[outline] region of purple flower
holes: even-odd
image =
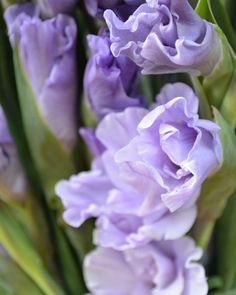
[[[222,161],[222,152],[218,134],[219,127],[211,121],[199,119],[197,114],[198,108],[198,100],[191,88],[184,84],[179,83],[166,85],[158,97],[158,105],[151,111],[138,107],[131,107],[120,113],[110,113],[100,122],[96,131],[97,140],[103,145],[94,161],[91,171],[74,176],[68,181],[62,181],[57,184],[56,191],[65,206],[64,220],[72,226],[79,227],[86,219],[97,216],[96,229],[94,237],[96,244],[117,249],[124,249],[147,243],[151,240],[174,239],[181,237],[191,228],[196,216],[196,208],[195,204],[202,182],[219,167]]]
[[[129,106],[137,106],[141,105],[141,98],[137,92],[137,80],[138,68],[130,59],[123,57],[115,58],[110,51],[110,44],[109,33],[105,30],[101,30],[99,36],[89,35],[88,38],[89,46],[92,52],[92,55],[87,65],[84,78],[84,88],[91,108],[99,119],[111,111],[121,111]]]
[[[171,213],[161,200],[161,192],[164,192],[163,188],[145,171],[133,172],[125,169],[128,167],[119,167],[114,161],[114,154],[110,151],[104,151],[102,155],[94,160],[91,171],[81,173],[77,176],[73,176],[67,181],[60,181],[56,187],[56,193],[61,199],[65,208],[64,219],[68,224],[74,227],[78,227],[86,220],[91,217],[98,217],[96,224],[96,230],[94,234],[94,242],[103,246],[118,249],[123,249],[130,248],[145,244],[154,238],[159,240],[179,238],[191,228],[196,216],[196,208],[193,202],[186,203],[184,207],[173,213]],[[140,120],[146,110],[135,108],[130,108],[125,112],[126,120]],[[122,125],[120,130],[114,124],[117,138],[120,138],[120,144],[124,144],[125,136],[132,131],[132,124],[130,124],[127,134]],[[122,118],[123,113],[113,114]],[[116,147],[115,137],[115,133],[112,139]],[[138,126],[136,121],[133,126]],[[134,184],[132,188],[132,180]]]
[[[60,13],[70,13],[76,5],[78,1],[78,0],[37,0],[38,3],[41,10],[44,15],[48,16],[52,16],[56,15]]]
[[[72,18],[64,15],[60,15],[53,19],[44,21],[40,20],[38,16],[39,12],[37,7],[30,4],[12,5],[5,11],[5,17],[12,46],[17,48],[22,65],[36,100],[38,106],[42,115],[55,135],[66,144],[70,146],[74,143],[76,136],[75,104],[76,94],[76,70],[75,53],[76,25]]]
[[[195,261],[200,259],[202,255],[201,249],[195,247],[194,243],[189,237],[185,237],[173,241],[153,242],[142,247],[131,249],[121,252],[108,248],[98,248],[85,257],[84,268],[85,279],[88,287],[92,295],[106,295],[110,294],[119,295],[148,295],[152,294],[159,295],[207,295],[208,288],[204,268]]]
[[[137,126],[138,134],[130,140],[130,142],[116,153],[115,158],[117,162],[121,162],[128,163],[130,169],[139,171],[143,164],[149,172],[157,179],[165,191],[161,196],[161,199],[172,213],[191,199],[197,196],[202,183],[205,179],[219,168],[222,162],[222,149],[218,133],[219,129],[218,125],[208,120],[199,119],[198,113],[198,99],[193,92],[187,85],[180,83],[165,85],[156,100],[159,105],[146,115]],[[100,139],[104,145],[104,141],[108,140],[109,134],[101,131]],[[100,128],[108,132],[109,127],[104,124]]]
[[[26,188],[26,181],[24,173],[18,157],[16,147],[12,138],[10,134],[4,114],[2,109],[0,106],[0,193],[5,197],[12,197],[22,201]]]
[[[147,3],[140,5],[134,13],[124,22],[111,10],[105,11],[104,16],[110,31],[112,44],[111,49],[113,53],[116,57],[122,55],[130,57],[136,64],[142,68],[144,74],[157,74],[177,72],[188,72],[198,75],[208,75],[211,73],[219,59],[221,53],[220,44],[214,29],[213,25],[202,19],[196,14],[190,5],[187,0],[146,0]]]
[[[92,16],[96,16],[100,18],[102,18],[103,14],[106,9],[111,9],[117,13],[122,19],[127,19],[135,10],[141,3],[144,3],[144,0],[85,0],[85,4],[88,11]]]

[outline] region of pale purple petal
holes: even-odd
[[[74,227],[78,227],[86,220],[92,217],[100,216],[99,215],[105,207],[109,192],[111,188],[111,184],[109,180],[102,170],[93,170],[89,172],[83,172],[76,176],[72,176],[68,181],[63,180],[57,183],[55,190],[58,196],[60,197],[65,208],[64,216],[64,220],[70,225]]]
[[[188,113],[191,113],[196,114],[198,111],[199,106],[199,102],[198,98],[194,92],[192,88],[185,84],[178,82],[180,83],[169,84],[165,84],[160,91],[160,92],[161,93],[156,96],[156,101],[158,105],[162,105],[165,104],[174,98],[179,97],[184,97],[186,100],[186,106],[188,109]]]
[[[99,248],[87,256],[84,263],[84,272],[88,287],[94,295],[124,295],[128,294],[131,295],[148,295],[149,293],[143,289],[143,285],[139,286],[137,279],[133,274],[127,262],[123,258],[123,253],[115,251],[111,249],[103,248]],[[113,274],[115,270],[116,275]]]
[[[200,249],[196,248],[194,243],[189,237],[184,237],[175,241],[153,242],[143,246],[121,252],[106,248],[99,247],[85,257],[84,268],[85,278],[88,288],[93,295],[148,295],[152,294],[159,295],[191,295],[195,294],[202,295],[206,295],[208,290],[207,283],[204,270],[202,266],[196,262],[201,258],[202,253]]]
[[[160,0],[153,0],[141,5],[137,9],[126,21],[122,21],[112,10],[105,11],[104,16],[110,31],[112,44],[111,49],[115,56],[125,55],[132,59],[136,64],[142,68],[144,74],[157,74],[181,72],[188,72],[199,75],[208,75],[211,73],[219,59],[221,53],[220,44],[215,32],[213,25],[200,18],[194,11],[187,0],[176,1],[172,0],[164,2]]]
[[[90,35],[87,38],[92,55],[91,56],[86,67],[84,79],[84,89],[90,106],[98,119],[102,118],[107,114],[113,111],[121,111],[130,106],[139,106],[143,105],[143,100],[137,90],[137,80],[138,68],[131,60],[126,57],[115,58],[110,51],[110,44],[109,33],[104,29],[102,29],[98,36]]]
[[[15,5],[9,7],[5,13],[5,19],[7,23],[9,34],[13,47],[17,47],[22,64],[28,80],[35,96],[36,101],[45,120],[56,136],[60,139],[68,146],[72,146],[76,138],[75,102],[76,96],[76,70],[75,53],[76,25],[73,19],[64,15],[60,15],[50,20],[41,21],[38,16],[38,11],[36,7],[31,4]]]
[[[168,208],[173,211],[180,207],[191,198],[196,198],[199,188],[204,180],[220,166],[222,161],[222,154],[221,145],[219,141],[219,127],[211,121],[203,120],[199,119],[196,110],[196,97],[192,95],[187,99],[182,96],[172,99],[164,105],[158,106],[143,118],[138,127],[139,133],[136,140],[138,153],[142,160],[149,165],[155,168],[162,177],[164,186],[168,192],[162,195],[162,199]],[[186,89],[184,88],[184,94]]]
[[[110,247],[117,250],[123,250],[143,245],[152,240],[160,241],[161,240],[173,240],[181,237],[190,230],[196,218],[196,206],[192,205],[184,209],[171,213],[166,208],[164,212],[158,212],[158,210],[154,213],[148,216],[142,217],[131,213],[131,207],[129,211],[127,209],[122,212],[117,213],[118,210],[110,210],[110,214],[103,215],[98,218],[94,235],[94,240],[95,244],[105,247]],[[128,203],[129,206],[133,204]]]
[[[148,111],[145,108],[128,108],[122,112],[116,114],[112,113],[106,116],[101,122],[98,126],[96,131],[96,135],[106,148],[115,152],[116,151],[126,145],[130,140],[133,137],[137,134],[137,125]]]
[[[111,113],[105,116],[99,123],[94,138],[103,145],[104,151],[96,157],[96,169],[100,170],[109,182],[108,187],[103,191],[102,204],[96,204],[95,195],[91,198],[76,191],[79,202],[86,202],[86,209],[95,204],[96,215],[89,214],[97,217],[96,228],[94,235],[94,242],[101,246],[121,250],[142,246],[152,240],[173,240],[179,238],[188,232],[196,219],[196,201],[199,196],[202,183],[219,168],[222,162],[222,148],[219,137],[219,127],[211,121],[199,119],[198,112],[198,99],[192,90],[185,84],[178,83],[171,85],[165,85],[158,97],[158,105],[150,111],[144,108],[130,107],[121,112]],[[66,200],[66,195],[62,191],[61,198]],[[96,185],[98,177],[90,182]],[[81,210],[77,210],[79,217]],[[76,210],[72,203],[71,208]]]
[[[85,142],[93,156],[96,157],[100,156],[104,151],[104,147],[100,141],[98,139],[95,134],[95,130],[91,128],[80,128],[79,132],[81,136]]]

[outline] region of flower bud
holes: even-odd
[[[88,99],[89,104],[98,119],[100,119],[111,111],[121,111],[130,106],[137,106],[142,105],[142,99],[137,90],[137,81],[138,67],[127,57],[121,57],[115,58],[110,51],[110,45],[109,32],[103,28],[98,36],[90,35],[88,37],[88,41],[92,54],[87,64],[84,79],[84,89]]]
[[[70,147],[74,144],[76,137],[75,102],[76,96],[76,70],[75,53],[76,25],[72,18],[64,15],[59,15],[51,20],[42,21],[39,17],[39,10],[37,6],[28,3],[20,5],[14,5],[8,8],[5,13],[5,18],[8,28],[10,40],[13,48],[17,50],[20,62],[28,83],[33,93],[33,97],[40,113],[40,114],[47,123],[54,135],[66,145]]]

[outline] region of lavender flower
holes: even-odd
[[[210,121],[199,119],[197,114],[198,106],[198,100],[191,89],[185,84],[178,83],[171,85],[167,85],[159,96],[160,104],[162,98],[164,104],[156,107],[151,111],[139,107],[131,107],[120,113],[112,113],[106,116],[100,123],[96,131],[96,137],[103,144],[103,148],[95,159],[91,171],[74,176],[68,181],[62,181],[57,184],[56,191],[65,206],[64,220],[72,226],[78,227],[87,219],[91,217],[98,217],[96,224],[95,243],[107,247],[118,249],[124,249],[147,243],[151,240],[174,239],[181,237],[191,228],[196,216],[195,200],[198,196],[202,182],[220,166],[222,160],[221,147],[218,135],[218,126]]]
[[[85,0],[85,4],[88,11],[92,16],[96,16],[100,18],[102,18],[103,14],[106,9],[111,9],[117,13],[122,19],[127,19],[133,12],[141,3],[144,3],[144,0]]]
[[[201,258],[202,253],[201,249],[195,247],[194,243],[189,237],[185,237],[175,241],[153,242],[142,247],[121,252],[108,248],[98,248],[89,254],[85,259],[84,267],[85,279],[88,287],[93,295],[105,295],[109,294],[130,295],[148,295],[152,294],[159,295],[206,295],[208,288],[204,270],[202,266],[194,261]]]
[[[190,203],[176,212],[170,213],[160,199],[162,188],[145,174],[141,175],[135,173],[123,176],[129,178],[133,177],[138,185],[136,189],[132,188],[120,175],[119,168],[113,161],[111,156],[108,152],[104,152],[101,157],[95,160],[91,171],[81,173],[77,176],[73,176],[67,181],[62,181],[57,184],[56,189],[57,195],[61,198],[65,208],[64,219],[68,224],[74,227],[79,227],[86,220],[91,217],[98,217],[96,224],[96,230],[94,234],[94,242],[105,247],[110,247],[121,250],[134,247],[145,244],[154,238],[158,240],[179,238],[189,230],[193,223],[196,217],[196,209],[194,204]],[[126,115],[134,115],[134,113],[130,112]]]
[[[141,103],[141,99],[137,92],[137,81],[138,67],[129,59],[125,57],[114,58],[114,57],[110,51],[110,44],[109,33],[103,29],[100,32],[99,36],[89,35],[88,38],[89,46],[92,52],[92,55],[87,65],[84,78],[84,88],[90,104],[91,108],[99,119],[111,111],[121,111],[129,106],[139,106]]]
[[[19,160],[15,144],[9,132],[5,117],[2,109],[0,106],[0,193],[4,196],[11,196],[19,200],[23,199],[26,188],[26,181],[25,176],[20,163]]]
[[[140,5],[134,13],[124,22],[110,10],[105,11],[104,16],[110,31],[112,44],[111,49],[113,53],[116,57],[122,54],[131,58],[138,66],[142,67],[144,74],[157,74],[177,72],[188,72],[198,75],[209,75],[214,68],[220,57],[221,52],[219,42],[216,34],[213,25],[202,19],[196,14],[190,5],[187,0],[146,0],[147,3]]]
[[[60,13],[70,13],[76,5],[76,3],[79,1],[77,0],[37,0],[38,3],[43,14],[47,16],[52,16],[56,15]]]
[[[202,182],[219,168],[222,162],[222,149],[218,133],[219,129],[218,125],[208,120],[199,119],[198,113],[198,99],[193,92],[190,87],[182,83],[165,85],[157,98],[157,103],[160,104],[144,117],[137,127],[139,133],[131,141],[116,154],[116,161],[121,162],[128,162],[130,167],[135,170],[137,166],[140,162],[153,171],[157,172],[157,177],[166,191],[162,196],[162,200],[169,209],[172,212],[184,205],[185,202],[197,195]]]
[[[76,88],[76,74],[75,51],[76,26],[72,18],[64,15],[60,15],[53,19],[44,21],[40,20],[38,16],[39,12],[38,7],[28,3],[29,4],[14,5],[9,7],[5,13],[5,17],[12,46],[18,50],[19,56],[28,81],[31,87],[40,111],[46,122],[57,137],[65,143],[70,146],[74,143],[76,137],[75,110]]]

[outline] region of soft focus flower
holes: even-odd
[[[90,291],[93,295],[106,295],[110,294],[125,295],[149,295],[153,294],[158,295],[206,295],[208,288],[204,270],[202,266],[194,261],[201,259],[202,252],[201,249],[195,247],[194,243],[189,237],[185,237],[178,240],[158,242],[153,242],[144,246],[120,252],[109,248],[98,248],[92,252],[85,258],[84,267],[85,280]]]
[[[216,34],[213,25],[202,19],[196,14],[190,5],[187,0],[146,0],[147,3],[140,5],[134,13],[124,22],[111,10],[105,11],[104,16],[110,31],[112,44],[111,49],[113,53],[116,57],[122,54],[131,58],[138,66],[143,67],[143,74],[156,74],[178,72],[189,72],[195,74],[209,75],[214,68],[220,57],[221,52],[219,42]]]
[[[128,57],[123,57],[115,58],[110,51],[110,44],[109,33],[105,30],[101,30],[99,36],[91,35],[88,36],[88,40],[89,46],[92,52],[92,55],[87,65],[84,78],[84,89],[89,101],[91,108],[99,119],[111,111],[121,111],[129,106],[137,106],[141,105],[141,98],[138,94],[137,89],[137,80],[138,68]]]
[[[0,192],[4,197],[9,195],[19,200],[23,199],[26,188],[26,181],[24,173],[18,157],[16,147],[10,134],[8,128],[5,117],[1,106],[0,108]]]
[[[144,3],[144,0],[85,0],[85,4],[88,11],[92,16],[102,17],[105,10],[107,9],[111,9],[116,12],[119,16],[119,17],[123,19],[127,19],[135,10],[141,3]]]
[[[56,136],[65,143],[70,146],[74,143],[76,136],[75,104],[76,94],[76,71],[75,52],[76,26],[73,19],[64,15],[59,15],[55,18],[44,21],[40,20],[38,16],[39,12],[38,7],[29,4],[14,5],[9,7],[5,13],[5,19],[7,23],[10,39],[13,47],[17,49],[24,70],[32,90],[41,113],[47,123]]]
[[[60,13],[70,13],[76,5],[78,1],[79,0],[37,0],[37,2],[43,14],[47,16],[51,16],[56,15]]]
[[[64,220],[72,226],[77,227],[90,217],[97,217],[95,236],[95,242],[103,246],[119,249],[141,245],[151,240],[174,239],[181,237],[191,228],[196,216],[195,200],[198,196],[202,182],[220,166],[222,160],[221,147],[218,135],[218,126],[210,121],[199,119],[197,114],[198,108],[198,99],[187,85],[180,83],[167,85],[158,97],[159,103],[164,102],[151,111],[138,107],[131,107],[122,112],[108,114],[100,123],[96,131],[96,136],[103,146],[93,164],[91,171],[72,176],[69,181],[62,181],[57,184],[56,191],[65,206]]]

